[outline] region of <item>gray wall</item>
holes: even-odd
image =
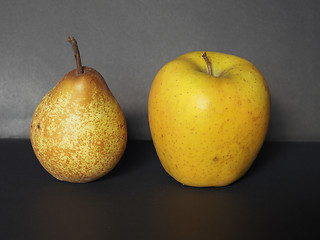
[[[14,1],[1,1],[0,18],[0,137],[29,137],[29,125],[34,110],[40,100],[58,81],[63,75],[75,67],[74,59],[71,47],[66,41],[68,35],[74,35],[78,41],[84,65],[93,67],[101,73],[123,109],[128,123],[129,137],[133,139],[151,139],[147,115],[147,103],[149,91],[154,77],[159,69],[169,61],[184,53],[197,50],[217,51],[237,55],[247,59],[256,65],[263,73],[270,88],[272,100],[272,114],[268,140],[293,140],[316,141],[320,140],[320,110],[319,106],[320,80],[320,1],[288,1],[272,0],[268,1],[240,0],[231,1],[225,0],[215,1],[193,0],[182,1],[166,0],[139,1],[121,0],[112,1],[94,0],[50,1],[44,0]]]

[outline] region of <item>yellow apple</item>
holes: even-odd
[[[185,54],[166,64],[158,73],[153,81],[149,96],[148,109],[149,122],[152,137],[155,148],[162,165],[168,174],[182,184],[196,187],[223,186],[229,185],[243,176],[251,166],[263,144],[267,132],[270,115],[270,98],[268,86],[261,72],[251,62],[236,56],[214,52],[202,52],[198,51]]]

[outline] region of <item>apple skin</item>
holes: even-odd
[[[179,182],[185,185],[197,187],[226,186],[236,181],[246,173],[256,158],[264,142],[268,128],[270,116],[270,96],[268,86],[261,72],[251,62],[236,56],[214,52],[206,52],[212,66],[212,76],[208,72],[208,65],[202,56],[204,52],[198,51],[185,54],[170,62],[160,69],[153,81],[149,96],[148,107],[148,113],[150,129],[154,145],[160,161],[166,172]]]

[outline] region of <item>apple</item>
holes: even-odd
[[[226,186],[236,181],[246,173],[256,158],[262,146],[266,136],[270,117],[270,96],[268,86],[261,72],[250,62],[242,58],[232,55],[214,52],[204,52],[198,51],[185,54],[168,63],[159,70],[151,86],[148,103],[148,113],[151,135],[158,156],[162,165],[166,172],[179,182],[185,185],[197,187]]]

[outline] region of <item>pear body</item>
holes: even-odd
[[[76,70],[72,70],[63,77],[54,88],[45,95],[37,107],[32,118],[30,132],[31,143],[36,156],[41,164],[51,175],[60,180],[64,181],[81,183],[93,181],[105,175],[114,168],[119,161],[125,151],[127,140],[127,129],[124,115],[118,103],[111,92],[102,76],[95,69],[88,67],[83,67],[84,73],[78,75]]]

